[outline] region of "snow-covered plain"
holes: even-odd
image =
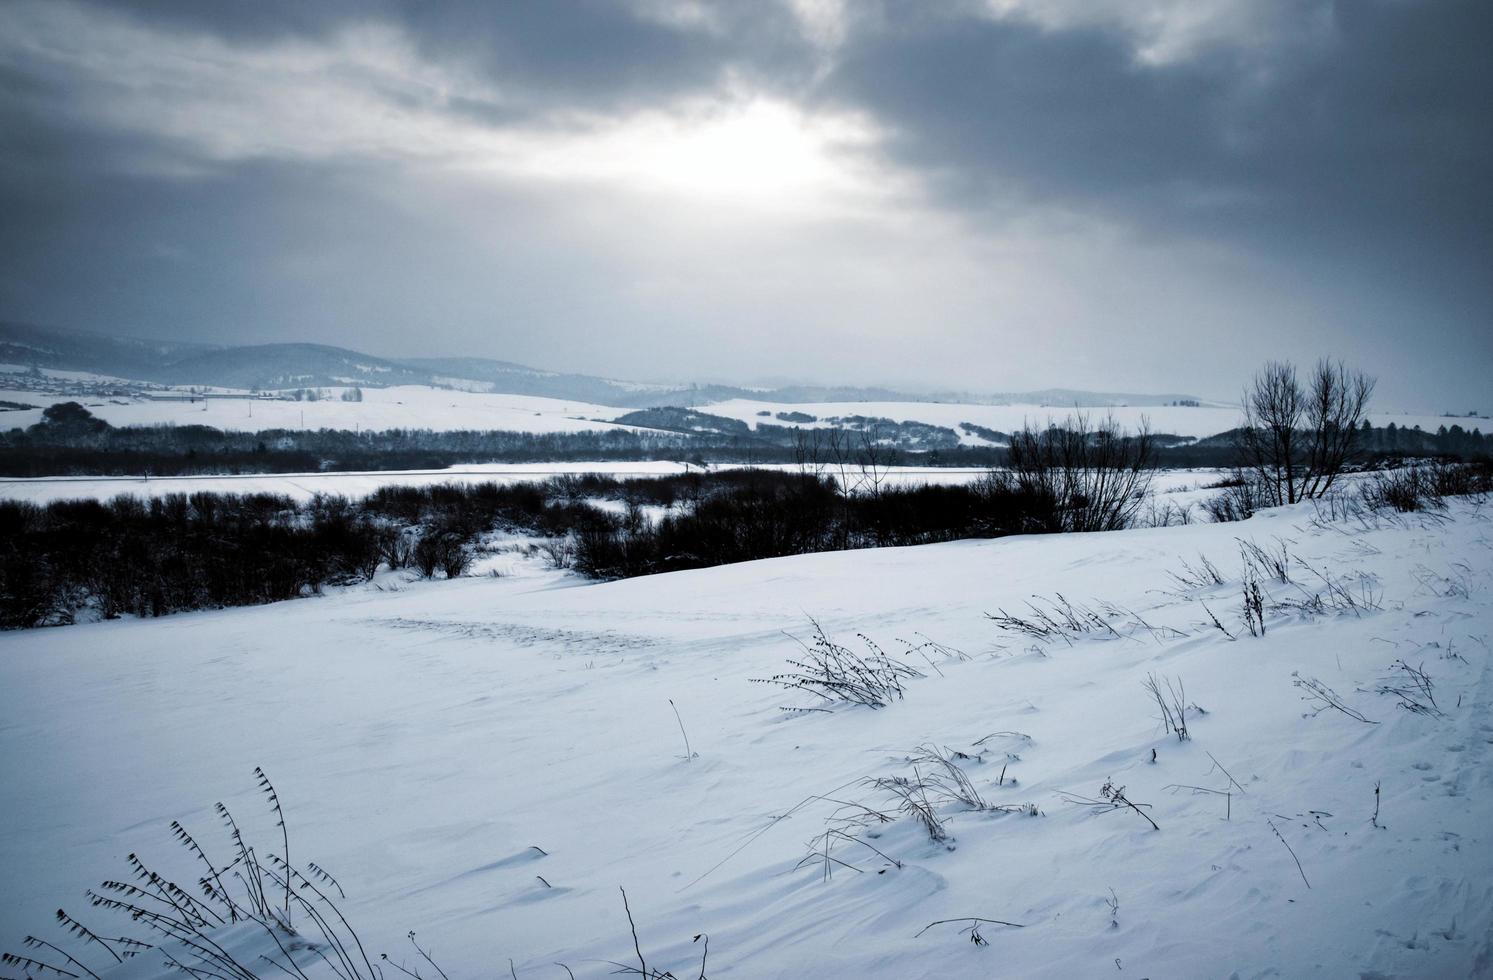
[[[82,889],[123,873],[127,852],[191,876],[165,825],[174,817],[225,856],[211,803],[227,801],[252,840],[280,847],[251,770],[264,765],[286,805],[292,851],[333,871],[350,895],[343,908],[372,949],[412,958],[404,933],[412,928],[452,978],[515,975],[606,977],[634,956],[618,889],[625,886],[648,965],[695,977],[706,932],[711,977],[1466,977],[1493,972],[1493,526],[1488,509],[1457,501],[1443,517],[1319,521],[1310,506],[1266,512],[1244,523],[995,540],[803,556],[589,586],[520,559],[505,576],[362,590],[270,606],[0,635],[4,817],[0,824],[0,948],[14,948],[27,931],[58,940],[52,909],[87,912]],[[925,635],[964,654],[909,658],[923,672],[890,707],[788,713],[814,700],[767,684],[809,635],[809,615],[851,648],[861,632],[894,653]],[[869,830],[833,852],[853,867],[796,866],[845,801],[893,810],[865,778],[915,774],[908,755],[928,744],[975,756],[958,763],[987,802],[1036,805],[1038,816],[938,805],[952,840],[936,843],[908,817]],[[1262,639],[1243,628],[1239,539],[1290,551],[1293,583],[1264,582],[1271,603],[1309,600],[1330,577],[1365,608],[1267,611]],[[1114,628],[1042,641],[1003,630],[984,615],[1058,593],[1095,609]],[[1167,736],[1141,683],[1149,673],[1184,682],[1191,740]],[[1379,688],[1398,659],[1426,670],[1441,715],[1412,713]],[[1154,820],[1073,804],[1112,780]],[[1225,576],[1223,585],[1184,586],[1169,576],[1205,554]],[[1365,722],[1302,699],[1307,678],[1331,687]],[[982,946],[949,919],[974,915],[1021,925],[982,925]],[[669,700],[676,703],[696,757],[689,760]]]
[[[27,388],[27,377],[0,364],[0,400],[35,405],[34,409],[0,412],[0,424],[7,428],[35,425],[45,407],[61,401],[78,400],[112,425],[200,424],[237,432],[276,429],[364,429],[496,430],[541,433],[596,431],[619,428],[611,421],[637,409],[530,396],[488,393],[414,385],[362,389],[362,402],[341,402],[339,388],[324,389],[331,397],[312,402],[257,398],[227,389],[207,390],[240,396],[188,401],[149,396],[189,396],[189,389],[121,382],[141,388],[137,395],[79,397],[53,385]],[[990,445],[987,441],[958,429],[965,422],[1004,432],[1066,419],[1077,410],[1068,405],[888,402],[783,403],[739,399],[695,406],[702,412],[736,419],[750,424],[799,425],[776,417],[778,413],[805,413],[820,420],[806,426],[825,426],[829,418],[859,416],[918,422],[954,429],[966,446]],[[1111,413],[1121,425],[1133,429],[1146,419],[1153,430],[1197,439],[1227,431],[1239,425],[1238,407],[1207,403],[1200,406],[1124,406],[1077,409],[1096,419]],[[1456,422],[1470,429],[1488,420],[1387,412],[1370,412],[1372,425],[1422,426],[1427,432]],[[120,380],[77,372],[47,371],[46,376],[53,381],[105,384]]]
[[[428,429],[437,431],[486,430],[544,433],[599,431],[622,428],[607,421],[626,411],[612,407],[523,395],[477,393],[415,385],[363,389],[361,402],[342,402],[339,389],[328,389],[332,396],[312,402],[248,397],[217,397],[192,401],[145,397],[101,397],[83,398],[16,387],[0,390],[0,399],[39,406],[35,409],[0,413],[0,423],[8,427],[25,427],[39,422],[43,408],[60,401],[78,400],[95,415],[116,426],[199,424],[235,431],[343,429],[352,430]]]
[[[557,476],[595,473],[620,479],[674,475],[687,472],[686,464],[667,461],[635,461],[631,462],[564,462],[521,464],[470,464],[445,469],[153,477],[53,477],[0,479],[0,499],[18,499],[40,504],[66,499],[108,499],[126,494],[145,498],[181,493],[274,493],[305,501],[320,493],[360,498],[383,486],[421,486],[449,482],[466,483],[543,481]],[[885,471],[884,482],[891,485],[959,485],[981,479],[989,470],[969,467],[890,467]],[[1201,468],[1158,471],[1152,487],[1159,494],[1178,494],[1214,482],[1224,474],[1221,470]],[[767,464],[765,469],[796,470],[791,464]],[[853,482],[859,475],[852,471],[846,477]],[[1191,494],[1193,500],[1208,494]],[[733,468],[719,464],[716,470]]]

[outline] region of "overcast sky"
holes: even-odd
[[[555,368],[651,380],[808,380],[992,391],[1062,386],[1232,396],[1262,358],[1338,356],[1379,375],[1382,407],[1493,410],[1493,4],[1485,0],[533,0],[421,3],[0,0],[0,318],[134,335],[225,342],[322,341],[389,355],[477,354]]]

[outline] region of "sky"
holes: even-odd
[[[418,3],[281,0],[3,0],[0,4],[0,318],[124,335],[230,343],[321,341],[388,356],[470,355],[638,380],[884,384],[923,390],[1014,391],[1055,386],[1232,397],[1264,359],[1337,357],[1378,377],[1380,405],[1432,411],[1493,408],[1493,6],[1485,0],[487,0]]]

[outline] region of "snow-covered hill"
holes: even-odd
[[[1078,412],[1096,421],[1110,415],[1132,432],[1143,422],[1148,422],[1152,431],[1198,439],[1227,432],[1241,425],[1238,405],[1208,404],[1195,406],[1116,404],[1105,407],[1083,407],[1073,402],[1014,402],[1003,404],[915,401],[787,403],[736,399],[707,405],[701,411],[758,425],[763,424],[826,428],[840,423],[835,420],[859,417],[886,418],[896,422],[912,421],[954,429],[968,445],[987,445],[992,441],[961,427],[964,422],[1005,434],[1030,425],[1040,428],[1052,422],[1060,424]],[[1375,427],[1392,423],[1404,428],[1419,426],[1429,432],[1456,420],[1430,415],[1410,415],[1388,411],[1371,411],[1366,415]]]
[[[710,977],[1483,976],[1493,971],[1493,528],[1487,510],[1459,500],[1442,516],[1328,518],[1306,507],[1267,512],[1247,522],[804,556],[583,587],[516,555],[496,559],[505,576],[353,592],[272,606],[0,635],[0,687],[6,691],[0,947],[14,948],[27,931],[60,941],[51,910],[87,911],[82,889],[125,873],[124,854],[194,875],[165,825],[176,818],[226,858],[211,802],[222,799],[265,850],[281,848],[251,770],[264,766],[285,805],[295,864],[314,859],[349,892],[343,908],[372,950],[411,960],[410,929],[451,977],[550,976],[604,977],[636,957],[617,888],[624,886],[648,965],[695,977],[707,933]],[[864,654],[863,635],[920,672],[886,708],[850,707],[760,682],[803,657],[812,615],[835,641]],[[1241,541],[1290,558],[1284,582],[1256,557],[1265,635],[1252,637],[1243,614]],[[943,828],[941,841],[868,779],[907,779]],[[1190,739],[1167,733],[1143,681],[1178,685]],[[1003,628],[985,613],[1034,619],[1070,601],[1091,629]],[[944,771],[933,755],[947,757],[989,809],[946,800],[928,777]],[[1117,786],[1141,811],[1105,802]],[[672,699],[697,758],[688,759]]]
[[[203,400],[187,388],[162,388],[110,394],[107,379],[89,374],[29,383],[19,365],[0,365],[0,401],[36,406],[31,409],[0,412],[0,426],[23,428],[37,423],[45,406],[75,399],[112,425],[201,424],[227,430],[422,428],[443,431],[468,429],[537,432],[597,431],[614,427],[612,421],[636,411],[625,406],[418,385],[361,388],[361,401],[342,401],[339,395],[348,388],[324,388],[327,397],[311,402],[252,397],[248,390],[214,389],[214,397]],[[966,423],[996,432],[1009,432],[1029,423],[1039,426],[1069,418],[1075,406],[1031,403],[991,404],[903,401],[782,402],[733,399],[701,406],[702,412],[756,425],[819,427],[843,424],[835,421],[858,417],[922,423],[955,430],[965,445],[984,446],[1001,442],[962,426]],[[1227,431],[1240,424],[1237,407],[1128,406],[1085,410],[1093,419],[1109,413],[1130,430],[1148,420],[1153,430],[1197,439]],[[1406,415],[1383,411],[1368,414],[1373,425],[1419,426],[1431,433],[1451,420],[1431,415]],[[84,389],[106,393],[78,394]]]

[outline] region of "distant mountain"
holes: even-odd
[[[0,321],[0,362],[64,370],[82,371],[138,380],[158,380],[157,376],[164,366],[174,361],[221,349],[210,345],[192,343],[146,340],[39,327],[16,322]]]
[[[577,400],[615,407],[695,407],[737,398],[792,403],[847,401],[917,401],[918,397],[881,388],[792,385],[767,390],[719,384],[693,385],[651,384],[540,370],[505,361],[466,357],[404,359],[400,363],[431,373],[444,383],[466,388],[460,381],[474,381],[486,386],[479,390]]]
[[[990,395],[956,394],[938,396],[935,400],[1000,404],[1031,404],[1059,409],[1100,409],[1108,407],[1154,407],[1178,404],[1194,404],[1211,407],[1233,407],[1227,403],[1200,399],[1195,396],[1184,394],[1151,394],[1100,392],[1061,388],[1050,388],[1035,391],[998,393]]]
[[[650,385],[583,375],[545,371],[510,362],[481,358],[407,358],[399,363],[429,375],[437,383],[474,390],[555,398],[619,407],[643,406],[657,404],[677,404],[691,396],[690,389],[677,386]]]
[[[407,384],[427,385],[434,383],[430,373],[407,365],[343,348],[309,343],[295,343],[233,347],[210,351],[173,361],[162,368],[161,379],[174,384],[206,384],[239,388],[275,389],[323,386],[385,386]]]
[[[389,359],[330,345],[299,343],[234,346],[148,340],[73,331],[0,321],[0,362],[78,371],[170,385],[199,385],[266,390],[307,387],[425,385],[504,394],[528,395],[628,408],[673,407],[696,408],[735,398],[778,403],[955,401],[992,404],[1013,403],[1048,405],[1055,409],[1100,408],[1112,405],[1149,406],[1198,401],[1189,396],[1089,392],[1065,389],[990,395],[969,394],[915,395],[886,388],[792,384],[766,389],[714,384],[703,385],[649,384],[537,369],[501,360],[467,357]]]

